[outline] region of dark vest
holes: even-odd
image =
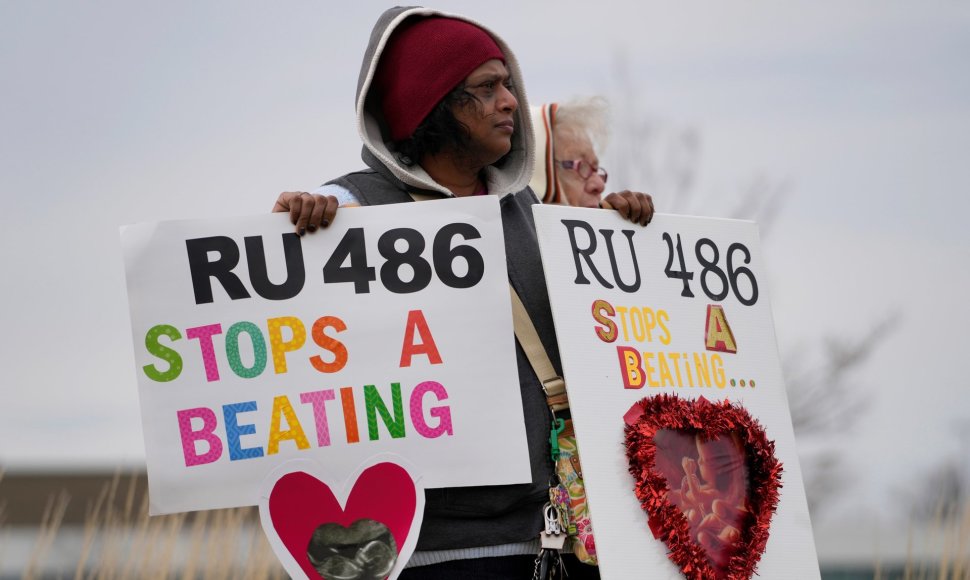
[[[430,489],[426,491],[425,515],[417,546],[417,550],[441,550],[521,542],[537,539],[543,523],[541,508],[548,499],[548,489],[554,475],[549,446],[551,416],[540,385],[524,352],[516,341],[517,363],[532,473],[532,484]],[[561,366],[531,208],[537,201],[530,189],[503,197],[500,202],[509,280],[520,296],[557,371],[561,374]],[[347,188],[365,205],[412,202],[407,186],[388,175],[365,169],[329,182]]]

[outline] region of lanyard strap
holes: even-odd
[[[516,291],[510,284],[509,286],[512,302],[513,321],[515,334],[518,341],[530,362],[536,375],[539,379],[546,397],[547,403],[552,411],[560,411],[569,408],[565,382],[563,378],[557,374],[540,339],[533,323],[525,307]]]

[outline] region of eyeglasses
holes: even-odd
[[[608,172],[602,167],[594,168],[588,163],[582,160],[563,160],[565,161],[556,160],[555,163],[564,169],[575,170],[583,180],[587,180],[595,173],[601,177],[604,183],[608,180]]]

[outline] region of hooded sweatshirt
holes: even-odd
[[[382,51],[394,30],[409,18],[437,15],[471,22],[489,34],[503,52],[518,103],[510,153],[484,171],[489,194],[500,197],[509,279],[521,298],[557,371],[561,376],[561,367],[531,210],[537,200],[528,186],[534,163],[533,131],[518,62],[506,43],[485,27],[464,17],[423,8],[397,7],[384,12],[373,29],[360,71],[356,100],[357,125],[363,143],[362,158],[368,168],[339,177],[318,189],[316,193],[336,196],[342,205],[363,205],[412,202],[412,196],[434,198],[453,197],[452,193],[416,164],[408,166],[399,160],[382,126],[379,99],[370,93]],[[516,343],[518,372],[532,473],[532,483],[498,486],[427,489],[425,513],[417,547],[409,566],[459,559],[537,553],[539,532],[543,525],[542,511],[554,473],[548,442],[551,416],[540,384],[522,348]],[[464,347],[476,348],[471,341]]]
[[[554,130],[556,117],[559,107],[557,103],[549,103],[532,107],[530,111],[535,133],[536,166],[529,185],[538,198],[544,203],[560,204],[569,205],[559,180],[558,169],[555,163],[555,153],[554,149],[555,135]]]

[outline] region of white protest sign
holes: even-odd
[[[749,577],[754,570],[763,578],[819,578],[819,569],[778,355],[757,226],[751,222],[659,215],[645,228],[620,219],[616,212],[541,205],[534,212],[578,444],[600,566],[603,578]]]
[[[510,484],[531,481],[515,357],[501,219],[495,197],[340,210],[331,227],[303,237],[296,236],[286,214],[199,221],[182,221],[128,226],[122,233],[153,514],[257,504],[263,478],[282,462],[299,458],[316,460],[335,478],[349,476],[366,458],[385,452],[406,458],[425,487]]]

